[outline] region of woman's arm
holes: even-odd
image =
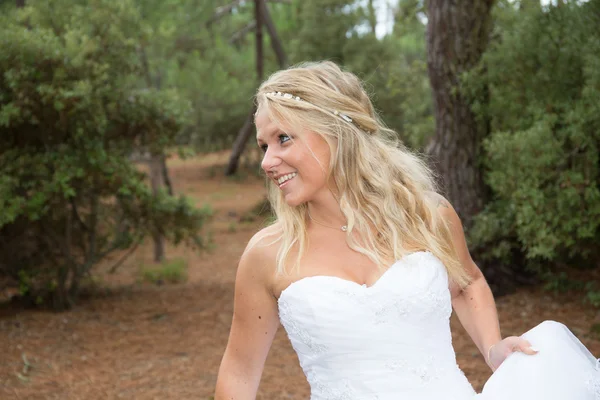
[[[279,324],[277,302],[271,291],[272,261],[264,247],[258,245],[247,248],[241,258],[236,277],[233,318],[228,343],[220,367],[216,385],[215,400],[236,400],[255,399],[260,380],[268,353]]]
[[[522,351],[528,354],[535,354],[526,340],[516,337],[509,337],[502,340],[496,306],[491,290],[479,268],[472,259],[466,243],[462,224],[456,212],[449,202],[440,196],[438,209],[448,223],[459,260],[472,279],[471,283],[463,289],[454,286],[452,290],[452,305],[461,323],[476,345],[492,370],[496,369],[512,351]]]

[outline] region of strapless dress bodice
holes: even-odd
[[[313,276],[300,279],[283,290],[278,301],[279,315],[311,388],[311,400],[356,400],[360,399],[397,400],[401,399],[420,400],[446,399],[467,400],[476,396],[487,399],[501,400],[492,393],[477,395],[457,365],[450,332],[451,300],[446,269],[440,260],[431,253],[424,251],[409,254],[389,267],[376,283],[371,286],[362,285],[335,276]],[[592,374],[583,391],[595,384],[588,356],[583,365]],[[592,397],[579,397],[583,400],[599,400]]]

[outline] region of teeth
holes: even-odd
[[[281,177],[277,180],[278,184],[280,185],[298,175],[296,174],[298,173],[290,173],[292,174],[288,174]]]

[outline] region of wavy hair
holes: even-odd
[[[361,82],[354,74],[344,71],[332,61],[312,63],[303,63],[271,75],[259,88],[256,97],[258,111],[266,110],[272,121],[281,126],[285,123],[298,131],[309,130],[323,136],[331,150],[331,160],[327,173],[327,182],[333,182],[332,192],[337,199],[341,210],[347,221],[347,240],[349,247],[367,256],[380,267],[388,260],[398,260],[414,251],[428,250],[443,262],[451,280],[463,287],[469,283],[469,276],[458,260],[448,225],[437,210],[438,201],[432,192],[438,192],[433,173],[420,156],[407,149],[400,141],[396,132],[386,127],[377,114]],[[298,267],[308,244],[308,237],[306,229],[307,204],[294,207],[287,205],[281,192],[271,180],[267,179],[269,199],[279,225],[276,240],[281,242],[277,253],[277,273],[285,272],[293,252],[297,254],[294,265]],[[287,96],[273,94],[277,92],[290,94]],[[357,232],[358,241],[352,233]]]

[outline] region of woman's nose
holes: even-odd
[[[271,170],[276,167],[281,163],[281,159],[271,150],[267,149],[267,150],[264,154],[261,164],[262,169],[267,173]]]

